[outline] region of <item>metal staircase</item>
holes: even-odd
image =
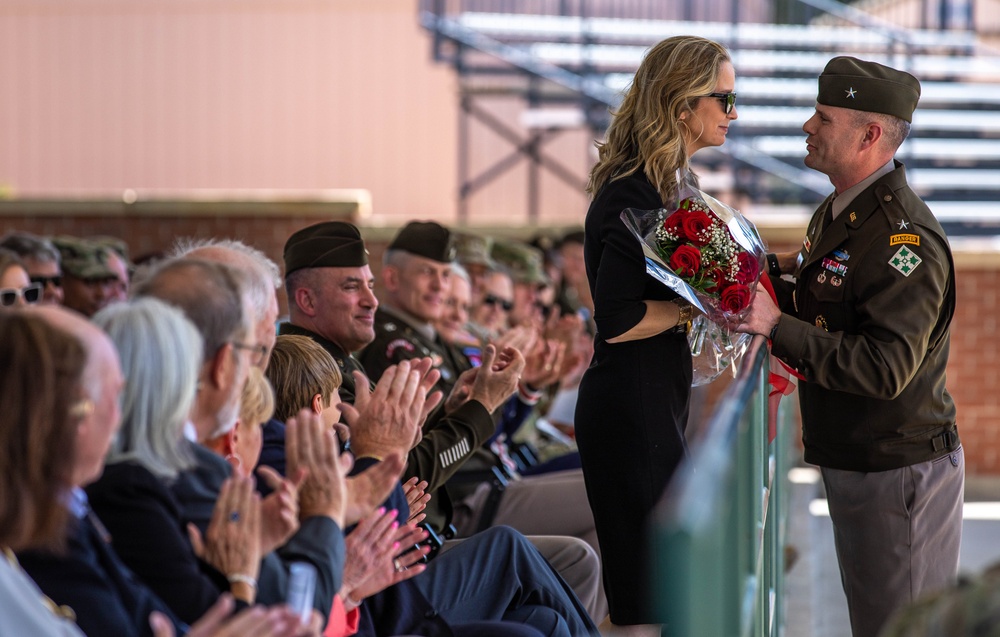
[[[744,194],[756,203],[781,207],[816,203],[831,190],[827,178],[803,167],[805,148],[801,126],[811,114],[816,94],[816,78],[831,56],[846,54],[906,69],[922,80],[922,95],[911,136],[897,155],[907,164],[910,182],[954,234],[1000,234],[1000,57],[978,45],[973,30],[904,29],[832,0],[794,0],[780,4],[786,17],[817,18],[810,23],[775,23],[775,13],[761,5],[753,16],[754,2],[721,0],[700,3],[539,0],[421,0],[420,23],[433,34],[434,58],[453,65],[461,79],[463,110],[509,138],[522,158],[580,188],[580,178],[541,151],[544,143],[566,129],[587,125],[596,137],[602,137],[609,120],[608,109],[615,107],[647,48],[667,36],[693,33],[720,41],[732,51],[737,77],[739,119],[724,147],[702,152],[695,158],[719,190]],[[500,94],[521,96],[528,111],[551,115],[546,125],[526,134],[489,119],[475,101]],[[519,159],[512,154],[478,176],[461,175],[462,199]],[[692,6],[721,18],[739,16],[739,20],[690,21],[682,17],[696,13]],[[538,221],[536,210],[528,220]]]

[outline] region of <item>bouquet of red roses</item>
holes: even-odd
[[[691,174],[681,176],[678,197],[667,209],[648,211],[629,209],[622,212],[622,220],[639,240],[646,256],[647,272],[703,312],[694,322],[688,336],[694,360],[694,386],[710,382],[731,365],[735,375],[737,361],[749,344],[750,336],[729,329],[743,320],[755,295],[756,285],[765,261],[766,247],[755,226],[740,213],[696,188]]]

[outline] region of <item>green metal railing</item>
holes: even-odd
[[[738,378],[728,387],[698,439],[692,442],[689,460],[678,471],[656,513],[655,545],[657,579],[654,585],[655,603],[667,622],[663,633],[672,637],[757,637],[783,634],[783,605],[784,539],[789,459],[789,427],[794,398],[783,398],[779,409],[777,435],[773,441],[768,441],[768,358],[764,338],[756,336],[743,360]]]

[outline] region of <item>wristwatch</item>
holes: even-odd
[[[774,253],[767,253],[766,258],[768,265],[768,271],[771,276],[778,277],[782,275],[777,255]]]

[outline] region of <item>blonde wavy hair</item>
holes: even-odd
[[[675,36],[662,41],[649,50],[639,67],[622,103],[613,116],[605,141],[597,143],[599,158],[590,175],[587,191],[593,197],[608,182],[626,177],[641,169],[666,203],[676,191],[676,170],[688,167],[686,127],[680,116],[694,109],[697,99],[715,91],[722,63],[732,61],[729,52],[717,42],[694,36]],[[689,136],[700,132],[687,131]]]

